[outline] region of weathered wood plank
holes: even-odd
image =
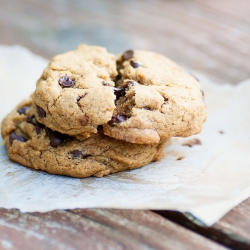
[[[4,249],[99,249],[191,249],[226,249],[226,248],[212,241],[190,231],[165,219],[160,216],[149,211],[97,209],[61,211],[56,211],[45,213],[21,213],[17,210],[12,210],[0,209],[0,248]]]
[[[48,0],[40,1],[20,0],[0,0],[0,43],[14,44],[19,43],[48,58],[58,53],[74,48],[80,43],[89,43],[107,46],[110,50],[116,52],[124,50],[131,46],[143,49],[148,49],[162,53],[190,69],[198,71],[219,82],[227,82],[235,84],[242,80],[250,77],[250,66],[248,62],[250,55],[250,28],[249,5],[247,0],[242,1],[238,4],[234,1],[219,0],[207,1],[195,0],[191,1],[165,1],[161,0],[151,1],[118,1],[108,0],[104,2],[100,0],[86,2],[74,0],[69,2],[64,0],[52,2]]]
[[[195,220],[191,220],[183,214],[178,212],[170,211],[154,211],[157,213],[170,220],[196,232],[216,241],[231,248],[236,249],[250,249],[250,199],[247,199],[239,205],[233,209],[220,220],[211,227],[206,227],[201,224]]]

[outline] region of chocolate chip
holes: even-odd
[[[82,116],[79,120],[80,124],[83,126],[87,126],[88,125],[89,117],[86,115]]]
[[[36,104],[36,109],[37,113],[40,118],[45,118],[46,117],[46,113],[42,108],[37,105]]]
[[[82,151],[76,150],[69,152],[71,153],[73,158],[82,158],[83,154],[82,156]]]
[[[89,93],[85,93],[81,96],[78,96],[76,100],[78,101],[76,102],[78,102],[88,94]]]
[[[147,106],[146,106],[142,108],[146,110],[151,110],[151,108]]]
[[[74,81],[71,77],[67,76],[65,76],[61,77],[58,81],[59,85],[63,87],[67,87],[65,88],[73,86],[75,83],[75,79]]]
[[[38,135],[42,133],[42,130],[46,127],[42,124],[37,122],[35,125],[35,130]]]
[[[115,79],[115,81],[118,81],[122,79],[122,75],[118,74]]]
[[[109,86],[109,84],[105,81],[102,82],[103,86]]]
[[[30,108],[29,106],[25,106],[21,108],[16,111],[20,114],[22,114],[26,115],[26,111]]]
[[[122,56],[122,58],[124,61],[129,59],[133,58],[134,54],[134,51],[132,50],[127,50],[127,52],[126,50]]]
[[[109,122],[108,121],[109,125],[114,125],[114,123],[120,123],[126,121],[129,117],[125,115],[115,115],[117,116],[112,116],[112,118]]]
[[[27,116],[26,121],[27,122],[32,124],[35,125],[35,123],[33,119],[36,117],[33,115],[29,115],[31,116]]]
[[[133,68],[137,68],[143,65],[141,65],[141,64],[133,60],[130,60],[130,64]]]
[[[76,150],[69,152],[71,153],[73,158],[78,158],[85,159],[90,156],[92,156],[90,154],[84,155],[83,155],[82,151]]]
[[[55,131],[51,131],[50,134],[50,144],[52,147],[56,147],[60,145],[64,142],[65,138],[65,135],[64,135],[60,133]]]
[[[114,93],[116,96],[116,102],[120,97],[125,95],[125,89],[123,88],[113,88],[114,92]]]
[[[113,89],[115,94],[117,95],[123,91],[125,89],[123,88],[118,88],[114,87]]]
[[[102,125],[98,125],[97,128],[98,131],[103,131],[103,126]]]
[[[18,135],[14,132],[12,132],[9,137],[9,141],[11,146],[14,140],[17,140],[21,142],[26,142],[26,140],[23,136],[19,135]]]

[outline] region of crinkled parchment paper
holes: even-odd
[[[150,164],[140,169],[115,174],[101,178],[92,178],[80,179],[51,175],[44,172],[35,171],[8,160],[2,139],[0,139],[0,207],[9,208],[17,208],[24,212],[38,211],[43,212],[56,209],[85,208],[95,207],[110,208],[155,209],[170,209],[189,212],[206,224],[211,225],[231,209],[250,196],[250,81],[246,81],[235,87],[227,85],[219,86],[199,75],[202,88],[205,92],[208,115],[208,119],[201,134],[190,137],[199,139],[202,144],[191,147],[181,145],[188,142],[191,138],[179,139],[173,139],[172,145],[166,149],[167,156],[159,162]],[[24,48],[17,46],[0,46],[0,120],[16,105],[34,91],[36,80],[48,62],[44,59],[34,55]]]

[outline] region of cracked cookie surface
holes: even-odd
[[[159,160],[164,155],[163,150],[168,141],[158,144],[147,144],[143,145],[130,143],[123,141],[111,138],[102,134],[101,128],[99,128],[99,132],[81,141],[75,138],[49,129],[37,121],[31,109],[32,102],[29,100],[21,103],[3,120],[1,128],[2,135],[10,159],[30,168],[41,170],[54,174],[65,175],[76,177],[84,177],[93,176],[100,177],[121,171],[133,169],[141,167],[153,161]]]
[[[203,123],[206,119],[206,110],[201,90],[198,81],[189,74],[185,72],[176,64],[164,56],[149,51],[129,50],[119,57],[117,61],[119,75],[116,82],[116,107],[113,113],[112,119],[104,126],[104,133],[109,136],[117,139],[139,144],[154,143],[158,143],[162,140],[175,136],[186,137],[200,132],[202,128]]]
[[[37,82],[36,90],[33,96],[33,111],[38,121],[53,130],[70,135],[79,135],[86,137],[92,133],[96,133],[98,125],[104,124],[111,119],[115,106],[114,102],[115,98],[113,87],[115,85],[114,80],[117,74],[115,56],[107,52],[105,48],[93,46],[81,45],[75,51],[71,51],[57,56],[52,59],[40,78]]]
[[[186,137],[199,133],[206,118],[206,109],[198,81],[189,74],[185,72],[176,64],[164,56],[149,51],[131,50],[127,51],[116,59],[114,55],[108,53],[105,48],[82,45],[77,48],[79,49],[54,57],[37,82],[36,90],[33,96],[33,111],[38,121],[51,129],[65,134],[77,136],[77,138],[83,140],[92,133],[97,133],[98,126],[103,125],[104,134],[119,140],[140,144],[146,144],[159,143],[171,137]]]

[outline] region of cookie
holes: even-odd
[[[85,137],[97,132],[97,127],[108,122],[112,117],[115,106],[114,102],[116,97],[114,93],[115,79],[117,75],[115,56],[107,52],[105,48],[85,45],[81,45],[75,51],[71,51],[54,57],[50,62],[47,68],[43,71],[42,76],[38,79],[35,92],[33,98],[33,111],[38,121],[53,130],[70,135],[79,135]]]
[[[116,106],[112,118],[108,123],[104,125],[104,134],[117,139],[139,144],[146,144],[157,143],[171,137],[187,137],[200,132],[202,128],[203,123],[206,119],[206,110],[201,90],[198,81],[189,74],[185,72],[176,64],[164,56],[149,51],[131,50],[126,52],[118,58],[117,62],[119,74],[116,83]]]
[[[98,133],[94,134],[87,138],[81,141],[72,136],[66,135],[52,130],[46,127],[37,121],[31,109],[32,102],[29,100],[23,102],[4,119],[2,123],[2,135],[9,156],[12,160],[30,168],[41,170],[54,174],[65,175],[76,177],[84,177],[93,176],[100,177],[121,171],[133,169],[141,167],[153,161],[159,160],[164,154],[163,150],[167,141],[157,144],[134,144],[114,139],[104,135],[100,126]]]
[[[131,50],[124,53],[115,61],[114,55],[108,53],[105,48],[82,45],[77,48],[79,49],[54,57],[38,81],[33,98],[33,111],[39,123],[43,124],[53,130],[76,137],[83,140],[93,133],[97,133],[98,126],[103,125],[105,135],[132,143],[141,144],[157,144],[174,136],[186,137],[200,132],[206,117],[206,111],[201,90],[198,81],[189,74],[185,72],[176,64],[164,56],[149,51]]]

